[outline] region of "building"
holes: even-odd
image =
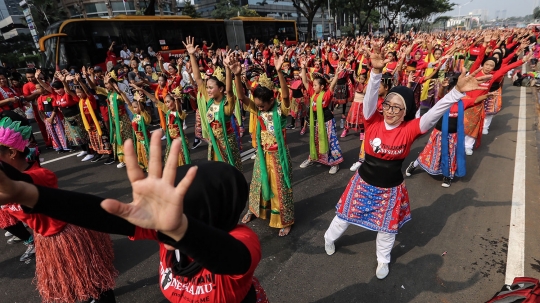
[[[108,0],[103,1],[95,0],[59,0],[59,2],[65,9],[67,11],[70,18],[94,18],[98,17],[103,18],[107,18],[122,14],[131,15],[142,14],[148,5],[149,1],[143,0],[128,1]],[[177,5],[175,0],[156,0],[156,15],[174,15],[177,9]]]
[[[13,15],[7,17],[0,21],[0,31],[4,39],[9,39],[20,34],[30,34],[30,31],[26,24],[23,23],[24,15]]]
[[[20,15],[22,14],[22,10],[20,8],[17,0],[0,0],[0,20],[8,17],[12,15]]]
[[[481,22],[487,22],[489,19],[489,11],[486,9],[477,9],[470,12],[470,14],[477,16],[478,16]]]

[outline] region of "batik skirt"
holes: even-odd
[[[242,172],[243,170],[242,163],[238,141],[236,134],[234,131],[225,135],[222,130],[221,125],[214,127],[212,124],[210,131],[212,130],[219,148],[219,152],[223,160],[228,163],[227,149],[225,144],[225,140],[227,140],[231,150],[234,163],[229,163],[235,167]],[[208,144],[208,161],[220,161],[213,147],[213,144]]]
[[[441,144],[442,140],[442,132],[436,129],[433,129],[427,144],[417,159],[421,167],[428,173],[432,175],[439,175],[443,174],[441,165],[442,155],[442,149]],[[457,133],[448,133],[448,155],[450,178],[453,178],[457,169],[456,151],[457,145]]]
[[[304,97],[300,97],[302,98],[292,98],[291,103],[290,114],[292,118],[297,119],[305,118],[307,117],[308,109],[306,102],[306,98]]]
[[[132,139],[132,125],[127,114],[120,116],[120,121],[119,119],[120,124],[119,126],[120,128],[121,144],[117,144],[116,133],[116,127],[118,127],[115,122],[113,116],[112,131],[113,135],[111,141],[113,147],[113,151],[115,156],[119,162],[124,162],[123,143],[128,139]]]
[[[335,119],[325,122],[328,139],[329,150],[327,154],[318,154],[318,159],[310,159],[310,160],[329,166],[333,166],[338,164],[344,161],[342,153],[336,132]],[[319,141],[318,122],[316,122],[314,127],[315,131],[315,145],[317,152],[319,149]]]
[[[103,121],[98,117],[98,122],[102,131],[102,135],[99,134],[93,120],[88,120],[90,126],[90,130],[87,130],[89,139],[89,145],[92,150],[99,154],[105,154],[107,155],[112,154],[112,147],[110,143],[109,135]]]
[[[47,120],[43,120],[46,127],[47,133],[53,144],[54,151],[66,150],[68,149],[67,140],[65,133],[63,120],[57,115],[55,115],[54,120],[54,124],[49,123]],[[47,118],[51,118],[52,112],[43,112]]]
[[[80,146],[89,143],[88,133],[83,129],[84,125],[80,114],[76,115],[71,117],[64,117],[64,127],[67,139],[71,146]]]
[[[337,84],[334,89],[333,100],[334,104],[343,104],[347,103],[349,96],[348,88],[349,88],[347,83],[343,84]]]
[[[256,216],[262,219],[266,219],[270,211],[270,219],[269,226],[275,228],[283,228],[294,224],[294,205],[293,192],[292,188],[287,188],[282,167],[279,159],[279,155],[278,151],[264,151],[265,163],[271,190],[274,196],[268,201],[264,201],[262,197],[262,184],[260,164],[260,159],[258,153],[256,155],[249,195],[249,209]],[[288,147],[286,153],[289,167],[292,167]],[[289,179],[292,183],[292,170],[289,171]]]
[[[46,237],[35,233],[36,263],[36,284],[43,302],[48,303],[68,303],[85,301],[91,298],[99,298],[100,294],[115,287],[115,280],[118,274],[113,264],[114,256],[111,239],[109,235],[68,224],[62,231],[55,235]]]
[[[498,94],[499,95],[489,97],[484,101],[484,105],[485,115],[494,115],[498,113],[501,110],[502,106],[502,89],[501,87],[497,90]]]
[[[336,207],[336,215],[341,219],[358,226],[371,230],[394,234],[397,234],[400,228],[411,219],[408,191],[407,190],[404,182],[395,187],[387,188],[382,188],[371,185],[365,182],[357,172],[349,182]]]
[[[464,119],[464,127],[465,135],[475,138],[477,138],[483,127],[483,123],[485,115],[484,108],[483,104],[479,104],[465,109],[464,114],[465,114]]]
[[[184,155],[183,145],[181,144],[180,143],[180,147],[178,159],[178,166],[181,166],[187,164],[187,160]],[[168,158],[170,151],[171,145],[167,144],[166,148],[165,157],[164,161],[166,162]],[[187,137],[185,141],[186,145],[188,145],[189,144],[187,139]],[[187,152],[189,157],[189,149]],[[179,140],[181,140],[180,136],[178,139]],[[171,138],[173,140],[177,140],[172,138]]]

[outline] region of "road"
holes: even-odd
[[[406,181],[411,201],[412,220],[401,229],[393,250],[389,276],[381,281],[376,279],[375,233],[353,226],[336,243],[336,253],[330,257],[325,254],[323,235],[334,215],[335,205],[353,173],[348,170],[358,157],[359,139],[356,133],[340,140],[345,160],[336,176],[328,175],[328,167],[316,166],[300,169],[299,165],[308,155],[309,135],[299,136],[299,129],[288,131],[288,139],[294,170],[294,189],[296,222],[289,236],[280,238],[277,230],[269,229],[267,221],[255,220],[248,224],[260,237],[264,257],[255,272],[273,302],[485,302],[504,285],[509,246],[518,254],[511,271],[540,278],[540,237],[535,236],[540,224],[539,179],[535,107],[530,91],[508,85],[504,86],[503,109],[494,119],[489,135],[484,136],[481,147],[467,159],[467,175],[449,188],[441,188],[441,177],[432,177],[418,168]],[[118,302],[166,302],[159,289],[157,244],[149,241],[133,242],[124,237],[113,235],[116,267],[120,273],[115,291]],[[125,170],[99,163],[83,163],[73,156],[50,162],[62,156],[46,150],[42,155],[46,166],[58,175],[60,188],[129,201],[131,193]],[[35,263],[25,264],[18,261],[25,248],[22,244],[10,245],[0,240],[0,293],[2,302],[40,302],[33,280]],[[429,138],[426,134],[416,142],[402,169],[420,153]],[[205,159],[207,151],[203,145],[191,153],[194,163]],[[245,177],[250,180],[254,162],[248,159],[244,163]],[[520,227],[525,228],[525,239],[509,238],[510,229],[519,233]],[[188,137],[193,138],[193,114],[188,119]],[[244,151],[251,148],[247,134],[243,139]],[[525,219],[510,216],[514,209],[514,214],[525,213]],[[525,107],[520,118],[520,95]],[[515,154],[519,143],[523,153]],[[518,121],[524,121],[518,132]]]

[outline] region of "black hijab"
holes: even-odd
[[[414,119],[415,118],[416,110],[417,112],[416,103],[414,97],[414,92],[409,88],[405,86],[394,86],[388,93],[385,99],[385,102],[390,97],[392,93],[400,95],[403,99],[405,103],[406,107],[406,112],[404,117],[404,121],[409,121]]]
[[[231,165],[223,162],[212,161],[197,164],[198,168],[196,176],[188,190],[184,199],[184,212],[187,216],[196,219],[213,227],[224,231],[229,232],[237,226],[240,216],[245,207],[249,192],[249,189],[245,178],[243,174]],[[189,261],[188,256],[180,252],[180,262],[177,261],[174,250],[167,252],[167,257],[175,275],[186,277],[192,277],[203,269],[201,265],[194,261]],[[178,166],[175,184],[178,184],[192,165]]]

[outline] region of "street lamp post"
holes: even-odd
[[[474,0],[471,0],[469,1],[464,4],[458,5],[459,10],[458,11],[458,17],[460,21],[461,24],[461,9],[462,7],[467,5],[471,3]]]

